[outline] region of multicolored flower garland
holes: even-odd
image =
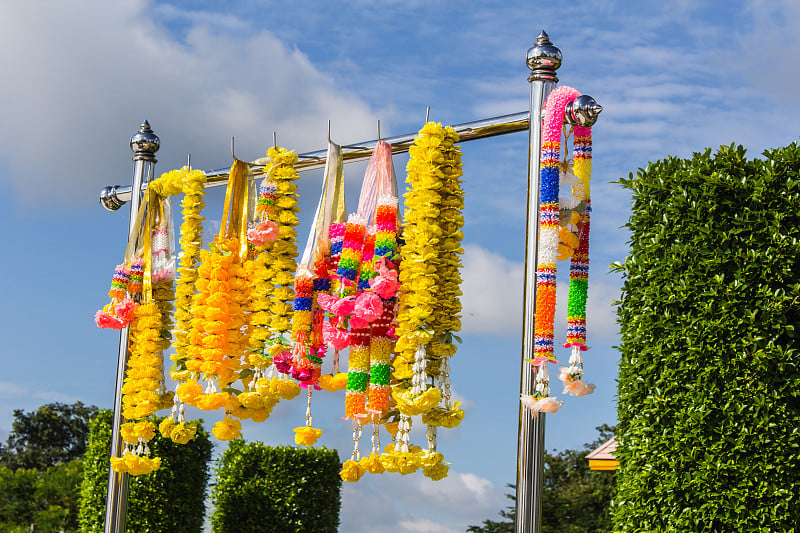
[[[541,157],[541,179],[539,217],[539,262],[537,266],[537,285],[534,358],[532,364],[537,368],[534,393],[530,395],[523,394],[520,399],[531,409],[534,416],[539,412],[556,412],[564,403],[550,396],[548,363],[556,361],[553,351],[557,262],[559,258],[571,257],[570,282],[568,312],[568,341],[564,346],[573,348],[569,367],[561,367],[560,377],[565,385],[564,392],[580,396],[594,392],[594,386],[582,382],[583,373],[580,351],[585,349],[585,311],[588,274],[588,236],[590,207],[589,182],[591,167],[591,128],[575,127],[574,168],[576,180],[569,180],[568,163],[560,162],[562,129],[566,104],[581,94],[571,87],[559,87],[552,92],[546,102],[546,117],[543,124],[543,137]],[[572,185],[571,194],[559,199],[559,182]],[[562,209],[570,217],[566,220],[559,220]],[[584,210],[579,213],[573,211],[582,205]],[[572,229],[576,229],[578,236],[573,235]]]
[[[301,388],[287,375],[310,387],[306,427],[295,429],[297,444],[312,445],[322,431],[311,427],[310,410],[311,385],[331,391],[345,385],[342,374],[321,375],[319,367],[326,348],[325,325],[342,332],[351,346],[345,413],[357,425],[356,450],[363,423],[373,421],[372,454],[345,463],[342,479],[358,478],[364,473],[398,472],[404,475],[422,469],[426,476],[441,480],[449,468],[436,448],[436,427],[456,427],[464,414],[450,398],[449,359],[456,351],[453,340],[460,327],[458,295],[463,196],[460,186],[461,164],[456,131],[431,122],[421,130],[408,167],[413,190],[406,195],[406,205],[418,208],[417,227],[404,236],[411,244],[409,257],[434,249],[434,256],[415,256],[428,263],[404,276],[400,266],[396,188],[372,201],[374,216],[352,215],[349,223],[332,224],[328,230],[330,249],[314,255],[312,267],[295,275],[297,208],[295,154],[277,147],[268,151],[267,177],[259,198],[261,219],[246,229],[247,244],[238,231],[219,236],[208,250],[201,250],[204,174],[184,168],[163,175],[152,190],[159,198],[185,192],[175,333],[176,347],[172,376],[180,382],[175,397],[163,390],[163,365],[151,355],[167,347],[174,299],[169,263],[168,205],[159,204],[149,235],[155,257],[152,261],[121,268],[112,283],[112,321],[119,320],[115,310],[126,292],[150,288],[153,299],[146,299],[132,326],[132,350],[139,349],[131,360],[125,407],[132,420],[122,431],[132,447],[117,467],[133,473],[155,470],[157,459],[148,457],[147,442],[157,430],[181,444],[193,438],[197,426],[184,420],[184,402],[204,410],[225,409],[225,418],[212,428],[216,437],[225,441],[240,435],[242,419],[264,420],[279,399],[295,397]],[[429,428],[428,451],[409,444],[408,435],[413,415],[421,415]],[[143,417],[172,405],[172,414],[157,427]],[[381,451],[378,424],[385,424],[395,441]],[[408,280],[408,294],[399,306],[402,317],[395,326],[400,281]],[[405,338],[404,358],[394,362],[395,332]],[[291,353],[289,330],[295,348],[303,346],[303,358]],[[334,295],[323,307],[317,300],[332,290]],[[324,310],[335,319],[324,325]]]

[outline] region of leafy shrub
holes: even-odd
[[[617,267],[626,278],[617,316],[621,325],[617,456],[621,463],[614,514],[615,531],[795,531],[800,515],[800,342],[796,329],[800,317],[800,148],[795,142],[788,147],[765,152],[764,160],[746,160],[743,147],[722,147],[712,157],[710,149],[687,160],[672,157],[652,164],[620,182],[633,192],[632,214],[627,225],[631,232],[630,255]]]
[[[55,531],[76,532],[77,525],[79,488],[83,472],[83,460],[75,459],[69,462],[50,467],[45,470],[22,468],[14,470],[0,465],[0,533],[28,532],[33,525],[36,531]]]
[[[336,533],[339,523],[341,479],[339,475],[341,465],[337,451],[323,448],[268,447],[259,442],[247,443],[239,439],[232,441],[219,461],[216,484],[211,495],[216,508],[212,518],[213,531],[217,533],[286,533],[297,532]]]
[[[200,426],[194,439],[185,445],[179,445],[158,435],[149,444],[153,454],[162,458],[162,466],[155,473],[138,476],[130,476],[126,531],[133,533],[187,533],[200,532],[204,521],[206,488],[209,476],[208,469],[212,447],[208,434]],[[85,473],[81,490],[80,525],[84,533],[102,532],[104,519],[109,469],[112,429],[112,411],[101,410],[91,425],[89,443],[85,457]],[[163,419],[155,418],[157,425]]]

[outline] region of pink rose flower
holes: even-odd
[[[291,372],[292,366],[292,360],[291,353],[287,351],[284,351],[277,355],[273,358],[273,362],[276,368],[280,373],[287,374]]]
[[[370,287],[379,295],[385,299],[390,299],[396,295],[399,284],[397,271],[387,268],[385,258],[381,257],[377,267],[378,277],[369,280]]]
[[[343,317],[352,315],[355,307],[355,296],[351,295],[340,299],[334,303],[331,307],[330,311],[339,317]]]
[[[110,313],[102,310],[98,310],[95,315],[95,321],[98,327],[102,328],[115,329],[120,329],[124,326],[121,320]]]
[[[542,365],[553,361],[547,357],[541,356],[536,356],[531,363],[533,367],[538,367]]]
[[[260,222],[254,227],[248,230],[247,237],[250,242],[257,246],[263,245],[269,242],[275,241],[279,235],[279,230],[277,224],[272,221],[263,221],[265,222]]]
[[[349,344],[349,333],[345,330],[339,328],[333,325],[329,322],[323,322],[323,338],[326,343],[333,347],[333,349],[339,351],[345,349]]]
[[[369,292],[364,292],[357,297],[353,311],[353,317],[364,321],[367,323],[371,323],[382,315],[383,311],[383,304],[381,298],[377,294]]]
[[[119,303],[115,307],[114,311],[116,315],[122,323],[123,326],[128,325],[133,319],[138,308],[138,304],[133,300],[126,297]]]
[[[338,298],[327,294],[322,293],[317,296],[317,302],[322,309],[327,312],[333,312],[332,309],[333,305],[338,301]]]

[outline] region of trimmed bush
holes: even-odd
[[[185,445],[179,445],[158,435],[149,443],[153,454],[163,459],[160,469],[150,474],[130,477],[126,531],[133,533],[199,533],[202,529],[205,513],[206,486],[209,478],[208,466],[212,447],[208,434],[200,426],[194,439]],[[109,469],[112,429],[112,411],[101,410],[91,425],[89,443],[85,457],[85,473],[81,489],[81,505],[79,517],[82,533],[102,533],[103,529]],[[161,418],[155,418],[156,424],[160,423]]]
[[[631,232],[630,255],[618,267],[625,279],[618,315],[621,326],[617,456],[621,463],[614,512],[615,532],[654,531],[794,531],[800,519],[800,343],[796,329],[800,316],[800,149],[795,142],[788,147],[764,152],[764,160],[747,160],[742,146],[721,147],[713,157],[710,149],[686,159],[671,158],[651,164],[620,183],[633,192],[632,214],[627,225]]]
[[[213,532],[218,533],[286,533],[297,532],[336,533],[339,523],[341,479],[339,475],[341,464],[337,451],[323,448],[268,447],[259,442],[247,443],[240,439],[231,441],[228,448],[219,461],[216,484],[212,493],[215,510],[212,518]]]

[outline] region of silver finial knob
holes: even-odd
[[[539,35],[535,45],[528,50],[526,58],[526,64],[532,72],[529,81],[541,80],[557,82],[556,71],[560,66],[562,61],[562,55],[560,50],[552,44],[547,33],[542,30]]]
[[[117,191],[118,185],[113,186],[108,186],[102,189],[99,199],[100,204],[108,211],[116,211],[125,203],[117,197]]]
[[[160,141],[157,135],[154,134],[147,120],[145,120],[136,133],[130,138],[130,146],[136,157],[140,157],[144,159],[154,159],[154,155],[160,147]]]
[[[565,107],[565,121],[567,124],[587,127],[592,126],[596,122],[599,115],[603,110],[602,106],[598,104],[594,98],[588,95],[580,95],[574,100],[567,103]]]

